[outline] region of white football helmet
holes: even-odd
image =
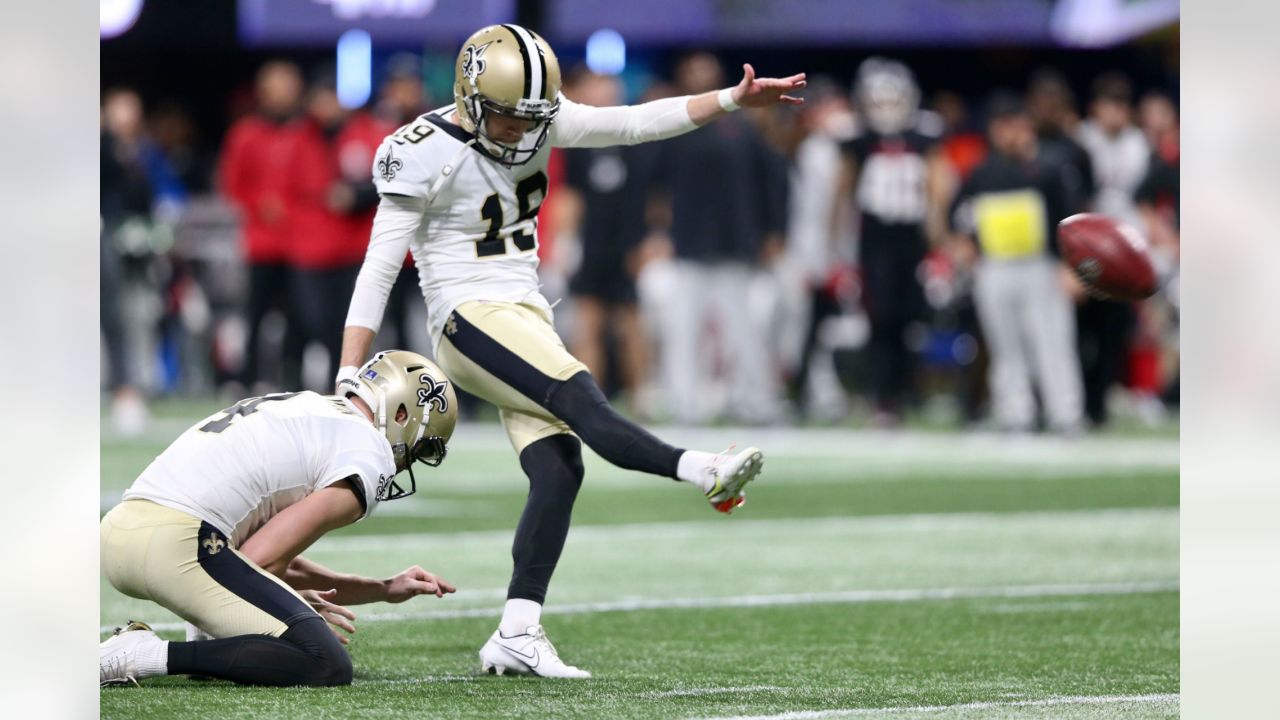
[[[854,89],[858,107],[872,129],[878,133],[891,135],[902,132],[911,127],[915,120],[920,100],[920,91],[909,68],[900,62],[880,57],[871,57],[864,61],[858,69]]]

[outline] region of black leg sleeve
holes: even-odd
[[[559,434],[533,442],[520,453],[520,462],[531,483],[525,507],[517,528],[512,550],[514,569],[508,593],[508,599],[527,599],[543,604],[551,577],[557,564],[568,532],[573,505],[582,482],[584,472],[579,439],[566,434]]]
[[[449,316],[455,330],[448,338],[455,348],[471,360],[565,422],[589,447],[608,461],[622,468],[675,478],[679,458],[683,451],[665,443],[616,412],[596,385],[590,373],[584,370],[564,382],[548,376],[470,323],[458,312]]]
[[[188,642],[169,642],[168,669],[170,674],[196,674],[251,685],[286,686],[330,686],[351,684],[353,674],[352,664],[348,655],[323,619],[317,616],[297,622],[278,638],[265,635],[247,635],[223,639]]]
[[[679,459],[683,451],[666,443],[618,413],[608,402],[588,371],[583,371],[560,383],[551,392],[546,406],[555,416],[561,419],[593,450],[609,462],[621,468],[675,478]]]

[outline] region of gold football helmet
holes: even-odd
[[[479,148],[495,160],[509,166],[519,165],[529,161],[546,141],[549,128],[560,108],[561,74],[557,58],[548,43],[535,33],[515,24],[490,25],[478,31],[464,42],[455,66],[455,103],[463,127],[476,135]],[[489,136],[485,121],[487,112],[533,122],[525,136],[536,133],[536,141],[531,148],[515,147],[498,142]]]
[[[442,463],[457,420],[457,400],[452,384],[440,368],[422,355],[409,351],[391,350],[378,353],[358,370],[354,379],[341,382],[339,391],[344,394],[355,394],[372,409],[374,423],[390,442],[398,471],[409,470],[411,487],[407,492],[392,481],[383,500],[405,497],[417,491],[412,465],[416,460],[434,467]]]

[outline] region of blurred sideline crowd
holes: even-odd
[[[852,414],[878,427],[893,427],[912,417],[1013,431],[1043,430],[1068,434],[1105,425],[1116,402],[1153,424],[1178,404],[1178,109],[1167,93],[1138,89],[1120,72],[1099,75],[1083,98],[1053,69],[1036,70],[1024,87],[972,98],[941,88],[925,97],[908,67],[891,59],[871,58],[859,65],[852,85],[811,77],[804,107],[737,112],[693,133],[650,145],[554,151],[538,227],[543,293],[555,303],[560,334],[619,405],[638,417],[692,424],[726,421],[759,425],[843,421]],[[193,118],[173,103],[149,107],[128,87],[103,90],[101,147],[101,322],[105,389],[117,429],[136,433],[146,424],[148,399],[164,396],[240,396],[283,389],[332,387],[347,305],[366,249],[377,199],[369,168],[385,134],[451,99],[427,97],[417,56],[393,57],[372,103],[355,112],[341,107],[332,71],[305,75],[290,61],[268,61],[258,72],[251,107],[241,108],[215,155],[196,142]],[[1151,301],[1124,304],[1091,298],[1058,258],[1054,229],[1059,219],[1083,211],[1105,213],[1136,227],[1150,242],[1163,287]],[[430,353],[416,272],[406,260],[375,347],[406,347]],[[634,102],[716,89],[731,82],[713,54],[685,55],[668,81],[653,82]],[[592,106],[623,103],[622,82],[578,67],[566,72],[564,95]]]

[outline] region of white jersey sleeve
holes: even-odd
[[[398,195],[423,198],[427,196],[432,179],[431,165],[421,151],[423,141],[428,139],[436,130],[432,125],[421,117],[411,123],[407,124],[385,138],[375,154],[372,169],[373,181],[378,192],[383,195]]]
[[[601,147],[624,144],[629,145],[665,139],[686,133],[698,127],[689,116],[688,109],[689,96],[665,98],[634,106],[596,107],[576,103],[560,95],[561,109],[551,128],[550,141],[554,147]]]
[[[336,439],[340,444],[320,459],[316,474],[317,478],[315,489],[322,489],[352,477],[363,498],[365,511],[362,517],[368,517],[380,501],[385,498],[385,492],[395,473],[395,466],[387,464],[386,441],[376,430],[371,434],[366,426],[348,424],[339,426]]]
[[[375,216],[368,249],[356,283],[345,324],[378,330],[383,317],[387,300],[400,271],[407,251],[422,221],[427,201],[420,197],[406,197],[399,195],[383,195]]]

